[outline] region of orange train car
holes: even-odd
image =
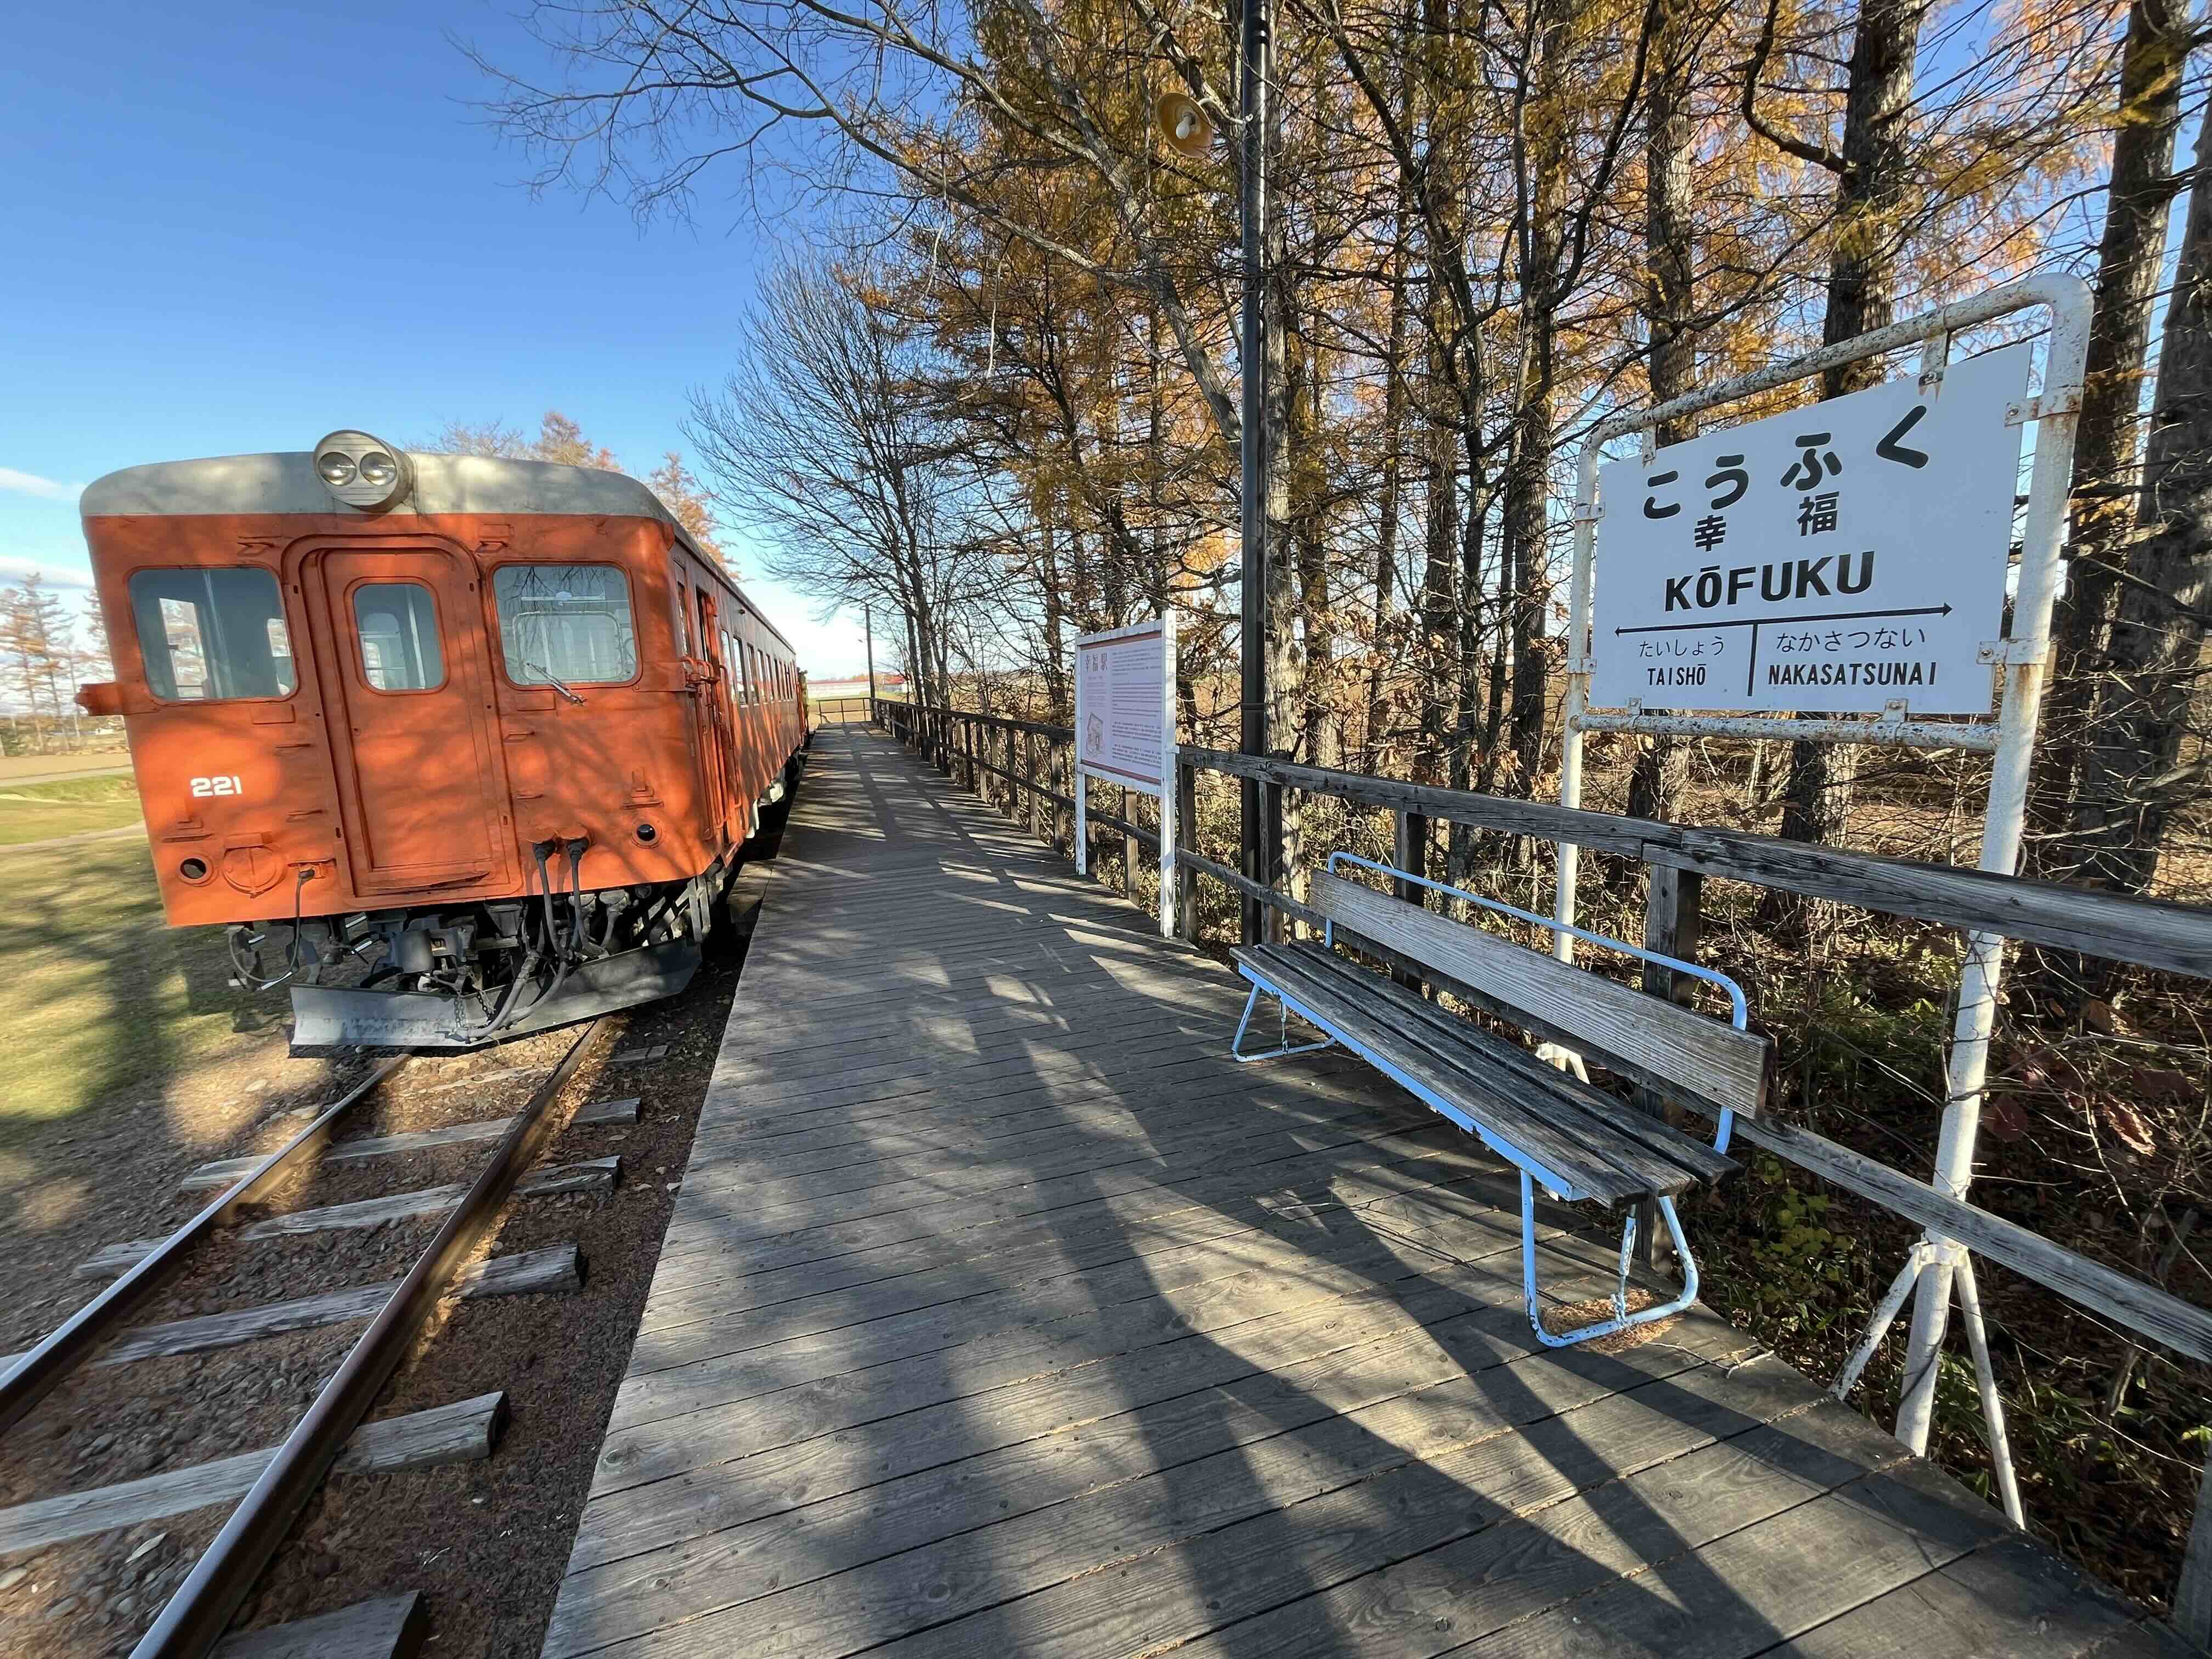
[[[124,716],[167,917],[173,926],[225,926],[240,983],[292,988],[295,1047],[468,1048],[681,991],[690,979],[742,846],[796,779],[806,739],[805,685],[790,645],[641,483],[611,471],[520,460],[407,453],[360,432],[339,431],[310,450],[141,465],[102,477],[82,494],[84,528],[118,680],[79,691],[85,708]]]

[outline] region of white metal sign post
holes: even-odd
[[[1159,799],[1160,928],[1163,937],[1173,937],[1176,923],[1176,649],[1174,617],[1171,612],[1159,619],[1078,638],[1075,642],[1075,859],[1079,873],[1088,873],[1087,780],[1094,776]]]
[[[1561,802],[1580,805],[1583,735],[1592,731],[1881,743],[1994,755],[1978,867],[2010,875],[2018,862],[2068,501],[2092,302],[2086,283],[2069,276],[2027,279],[1595,428],[1579,457]],[[1926,1449],[1940,1351],[1955,1288],[1978,1361],[1986,1348],[1969,1260],[1957,1242],[1928,1235],[1915,1248],[1837,1385],[1845,1392],[1917,1285],[1897,1437],[1917,1453]],[[2006,941],[1997,934],[1971,934],[1962,963],[1934,1183],[1962,1199],[1969,1183]],[[1655,452],[1650,435],[1658,425],[1919,343],[1920,375]],[[2014,349],[1948,365],[1950,334],[2036,307],[2051,313],[2043,393],[2027,400]],[[2020,428],[2033,421],[2037,434],[2008,637],[1998,638]],[[1978,1364],[1985,1419],[2008,1511],[2019,1521],[2001,1407],[1986,1365]],[[1578,849],[1560,843],[1556,915],[1572,921]],[[1640,432],[1644,459],[1601,465],[1603,445]],[[1992,724],[1988,678],[1968,667],[2005,668],[2002,708]],[[1705,656],[1646,647],[1680,637],[1707,642]],[[1776,713],[1819,712],[1783,722]]]

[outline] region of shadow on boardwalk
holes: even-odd
[[[1702,1310],[1625,1353],[1540,1351],[1521,1311],[1514,1188],[1477,1145],[1340,1055],[1239,1067],[1225,1054],[1243,988],[872,732],[825,733],[789,833],[544,1650],[549,1654],[1218,1655],[2075,1653],[2158,1650],[2124,1607],[2004,1528],[1996,1513]],[[1607,1252],[1550,1225],[1546,1279],[1570,1297],[1600,1288]]]

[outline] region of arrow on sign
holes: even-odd
[[[1922,615],[1949,615],[1954,608],[1947,602],[1942,606],[1846,611],[1784,617],[1753,617],[1670,624],[1619,627],[1613,630],[1616,635],[1664,631],[1703,631],[1717,628],[1741,626],[1753,627],[1826,621]]]

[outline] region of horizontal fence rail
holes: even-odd
[[[1746,832],[1690,827],[1604,812],[1393,781],[1210,749],[1184,745],[1179,755],[1200,768],[1361,804],[1556,842],[1561,841],[1633,859],[1843,903],[1869,911],[1914,918],[2197,977],[2212,977],[2212,909],[2112,894],[1955,866],[1845,852]]]
[[[1186,775],[1202,769],[1397,813],[1401,849],[1437,821],[1583,846],[1698,877],[1709,875],[1846,903],[1867,911],[1979,930],[2193,976],[2212,977],[2212,910],[1929,863],[1840,852],[1748,833],[1705,829],[1397,781],[1187,744],[1177,751]],[[2193,1359],[2212,1364],[2212,1313],[1805,1129],[1761,1119],[1737,1122],[1739,1136],[1889,1211],[1951,1238],[2144,1338]],[[894,735],[951,774],[997,777],[1015,791],[1070,809],[1070,798],[986,755],[985,734],[1001,734],[1007,756],[1017,735],[1054,745],[1073,744],[1072,728],[998,715],[879,701],[878,718]],[[1187,888],[1201,876],[1318,931],[1322,917],[1294,897],[1196,851],[1194,835],[1179,834],[1176,863]],[[1363,939],[1358,946],[1404,981],[1417,978],[1479,1007],[1489,1001],[1481,993]],[[1157,845],[1155,834],[1123,820],[1092,814],[1095,823]],[[1686,1105],[1696,1103],[1631,1067],[1623,1075]],[[1196,907],[1184,904],[1187,938]]]

